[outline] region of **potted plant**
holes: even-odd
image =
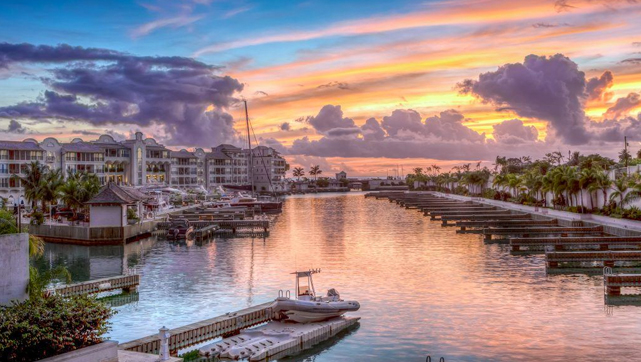
[[[128,208],[127,211],[127,220],[129,225],[133,225],[137,223],[139,220],[139,218],[136,212],[137,211],[132,208]]]

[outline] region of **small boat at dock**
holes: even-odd
[[[322,321],[341,316],[347,312],[352,312],[360,309],[360,304],[356,301],[346,301],[341,299],[339,292],[335,289],[329,289],[326,296],[317,296],[315,290],[312,278],[313,274],[320,273],[320,269],[307,270],[309,271],[294,272],[296,283],[296,298],[292,300],[289,296],[289,291],[285,292],[280,291],[279,296],[274,303],[274,310],[281,315],[282,319],[299,323],[309,323]]]
[[[189,221],[183,218],[179,218],[177,219],[173,219],[167,230],[167,239],[171,239],[175,240],[182,239],[187,239],[193,236],[194,228],[190,225]]]

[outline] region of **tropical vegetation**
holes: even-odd
[[[641,164],[641,159],[632,157],[628,152],[621,151],[618,162],[598,154],[582,155],[578,151],[565,156],[559,152],[548,153],[544,158],[537,160],[526,157],[515,158],[497,157],[492,168],[482,167],[480,162],[474,166],[470,163],[454,167],[449,172],[441,172],[440,166],[434,165],[424,168],[415,168],[406,178],[407,184],[416,189],[437,190],[443,192],[482,197],[529,205],[582,213],[589,212],[616,217],[628,218],[641,220],[641,209],[629,206],[632,202],[641,199],[641,175],[637,173],[628,174],[624,165]],[[636,155],[641,156],[641,152]]]
[[[76,219],[78,210],[84,208],[84,204],[99,192],[101,186],[99,179],[96,175],[84,172],[68,172],[66,179],[59,169],[53,170],[37,161],[26,165],[21,174],[14,174],[11,177],[20,182],[24,188],[24,193],[25,199],[31,206],[39,223],[44,220],[44,214],[47,214],[48,208],[58,201],[62,202],[72,211],[73,215],[72,219]]]

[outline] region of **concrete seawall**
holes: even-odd
[[[24,301],[28,296],[27,289],[29,278],[29,234],[25,233],[19,234],[9,234],[0,236],[0,305],[8,305],[13,301]]]

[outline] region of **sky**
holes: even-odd
[[[490,166],[496,156],[541,156],[550,151],[578,151],[616,157],[626,135],[634,153],[641,145],[641,0],[571,0],[345,1],[163,0],[133,1],[26,1],[0,3],[0,138],[15,140],[55,137],[65,142],[77,137],[90,141],[103,133],[125,140],[138,130],[173,149],[201,147],[207,149],[221,143],[246,144],[243,101],[247,101],[255,139],[282,152],[292,166],[320,165],[326,176],[345,169],[349,176],[383,176],[437,164],[444,168],[481,161]]]

